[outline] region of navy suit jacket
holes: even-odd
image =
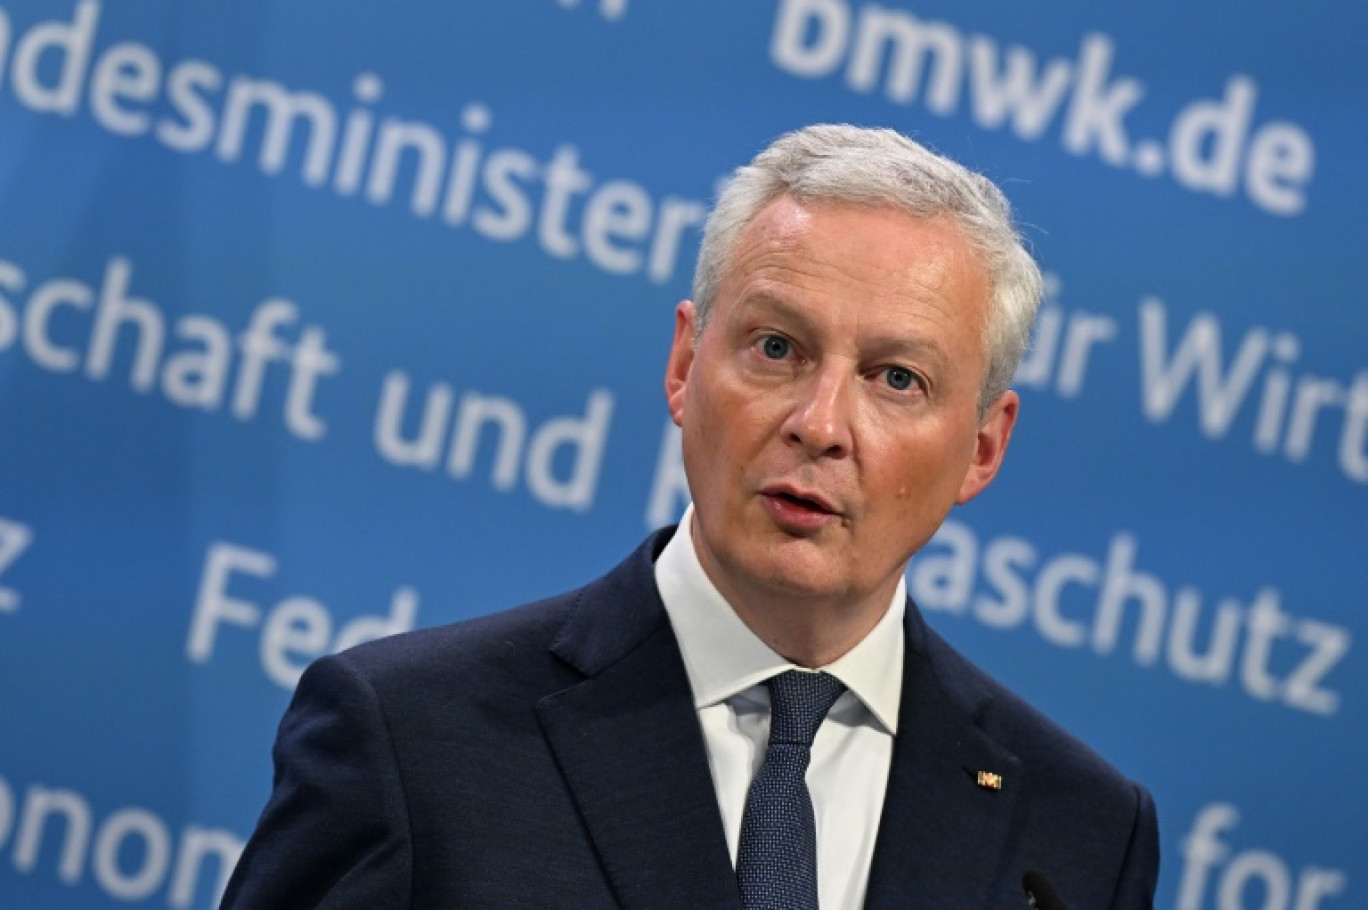
[[[581,590],[490,617],[385,639],[318,661],[306,672],[279,729],[274,791],[225,893],[224,907],[265,908],[603,908],[740,910],[740,901],[685,667],[654,582],[653,562],[671,532],[658,532],[614,571]],[[1045,875],[1072,910],[1139,910],[1151,907],[1158,866],[1157,822],[1149,795],[952,650],[909,604],[899,727],[868,887],[867,908],[1018,909],[1028,905],[1020,882],[1029,870]],[[1001,774],[1001,790],[978,785],[979,771]]]

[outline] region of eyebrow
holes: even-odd
[[[764,290],[758,290],[741,298],[733,312],[733,318],[738,319],[756,311],[766,315],[771,313],[780,319],[795,322],[808,331],[816,331],[817,327],[804,309],[784,298]],[[947,368],[950,364],[950,359],[940,344],[920,338],[901,336],[877,336],[869,347],[877,357],[900,355],[925,359],[938,368]]]

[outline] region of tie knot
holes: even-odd
[[[771,678],[767,682],[771,697],[771,720],[770,743],[790,743],[810,748],[816,733],[827,713],[846,688],[839,680],[827,673],[790,670]]]

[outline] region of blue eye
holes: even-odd
[[[910,370],[900,367],[890,367],[885,372],[886,380],[891,388],[901,391],[909,389],[912,385],[914,381],[914,375]]]
[[[762,340],[762,351],[767,358],[778,360],[785,358],[791,352],[791,343],[785,337],[774,335],[769,335]]]

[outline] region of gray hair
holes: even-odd
[[[1043,292],[1042,276],[1013,224],[1010,206],[1002,192],[989,180],[891,130],[828,124],[811,126],[783,135],[733,174],[706,222],[693,284],[698,332],[706,324],[711,305],[742,230],[768,203],[784,194],[801,201],[822,201],[898,208],[916,217],[950,216],[980,253],[991,285],[991,302],[985,341],[988,367],[979,401],[981,413],[1008,388],[1028,344],[1031,324]]]

